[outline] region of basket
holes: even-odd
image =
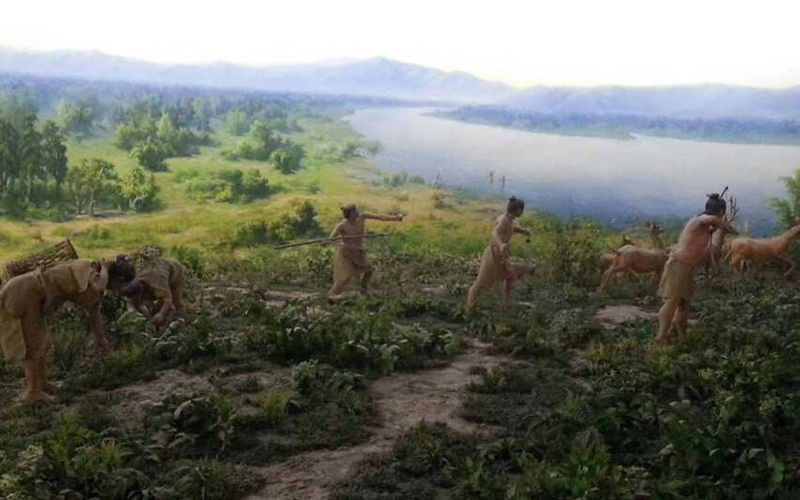
[[[32,271],[38,268],[47,268],[59,263],[79,258],[69,239],[66,239],[54,246],[38,253],[21,259],[10,261],[6,264],[5,269],[8,276],[12,278]]]

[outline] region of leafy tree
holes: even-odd
[[[158,190],[155,180],[154,174],[146,172],[141,167],[135,167],[122,178],[120,189],[121,194],[128,204],[129,208],[136,212],[145,211],[153,206]]]
[[[244,135],[250,129],[250,121],[246,113],[242,111],[231,111],[226,115],[224,125],[225,130],[229,133],[236,136]]]
[[[782,228],[787,229],[797,224],[800,216],[800,170],[796,170],[793,176],[789,177],[782,177],[781,180],[785,185],[789,199],[782,199],[775,197],[769,197],[767,200],[771,208],[776,214],[778,218],[779,224]]]
[[[253,147],[251,156],[245,158],[263,161],[269,160],[273,152],[283,146],[283,142],[281,138],[274,133],[273,129],[264,122],[260,120],[256,120],[252,125],[248,135]]]
[[[138,164],[144,167],[151,172],[168,170],[165,161],[168,155],[163,146],[155,141],[150,140],[135,145],[129,155],[137,160]]]
[[[96,113],[93,107],[88,103],[84,101],[74,101],[63,99],[58,104],[56,108],[57,117],[58,121],[65,132],[70,135],[74,135],[80,138],[91,136],[91,131],[96,117]]]
[[[94,216],[95,205],[112,195],[119,186],[119,179],[115,171],[115,167],[112,163],[96,158],[90,160],[84,159],[77,165],[70,166],[67,177],[67,182],[70,192],[74,199],[76,214],[81,215],[87,207],[90,214]]]
[[[257,199],[269,197],[269,184],[267,179],[257,170],[253,169],[247,171],[242,180],[242,191],[248,198]]]
[[[16,129],[10,121],[0,119],[0,196],[4,196],[8,191],[12,183],[18,176],[20,168],[20,152],[19,135]]]
[[[21,176],[24,180],[25,184],[25,199],[26,203],[30,203],[32,197],[34,185],[36,179],[46,179],[46,173],[43,167],[41,148],[42,137],[40,132],[35,129],[35,118],[26,121],[22,132],[19,153],[20,151]]]
[[[316,236],[322,233],[322,228],[317,220],[318,212],[313,204],[310,200],[306,200],[298,206],[296,211],[297,221],[295,224],[295,229],[298,236],[311,237]]]
[[[56,124],[52,121],[46,121],[42,128],[42,141],[41,146],[42,160],[42,164],[46,174],[54,180],[56,184],[56,196],[59,197],[61,192],[61,188],[66,178],[68,169],[67,162],[66,147],[64,144],[64,138]]]
[[[271,160],[278,171],[285,175],[292,174],[302,168],[301,162],[305,157],[305,151],[303,147],[297,144],[289,143],[284,147],[280,148],[272,153]]]

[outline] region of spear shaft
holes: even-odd
[[[273,247],[275,249],[283,249],[327,242],[332,242],[340,240],[345,240],[361,238],[367,238],[388,236],[393,233],[377,233],[375,234],[367,234],[348,236],[341,236],[333,238],[325,238],[296,243],[285,244]]]

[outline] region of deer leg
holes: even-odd
[[[788,270],[784,273],[784,277],[787,278],[791,275],[794,270],[796,266],[794,260],[786,253],[776,256],[781,260],[789,264],[790,266]]]
[[[618,270],[613,262],[612,264],[604,273],[602,278],[601,283],[598,289],[599,291],[603,291],[614,274],[618,272]]]

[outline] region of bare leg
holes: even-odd
[[[678,301],[675,299],[666,299],[662,307],[659,312],[659,330],[655,339],[658,344],[665,345],[668,343],[668,336],[671,325],[672,325],[676,310],[678,307]]]
[[[89,319],[94,339],[96,354],[101,357],[108,353],[110,348],[109,343],[104,334],[104,324],[99,302],[89,308]]]
[[[180,284],[175,284],[170,287],[174,305],[175,310],[179,313],[181,313],[184,311],[184,307],[181,296],[181,290],[182,288]]]
[[[328,295],[332,296],[339,295],[345,287],[349,282],[351,278],[350,276],[342,279],[334,283],[331,289],[329,290]]]
[[[361,293],[365,295],[368,293],[368,288],[374,273],[373,269],[371,268],[364,273],[361,279]]]
[[[514,279],[508,279],[504,281],[503,298],[503,309],[507,309],[509,305],[511,292],[512,292],[514,287],[515,281]]]
[[[680,340],[685,341],[688,337],[689,301],[680,298],[674,315],[673,322],[677,328]]]
[[[468,308],[472,309],[476,305],[478,296],[481,290],[484,286],[481,280],[477,279],[473,284],[470,289],[468,294],[468,298],[467,302]]]

